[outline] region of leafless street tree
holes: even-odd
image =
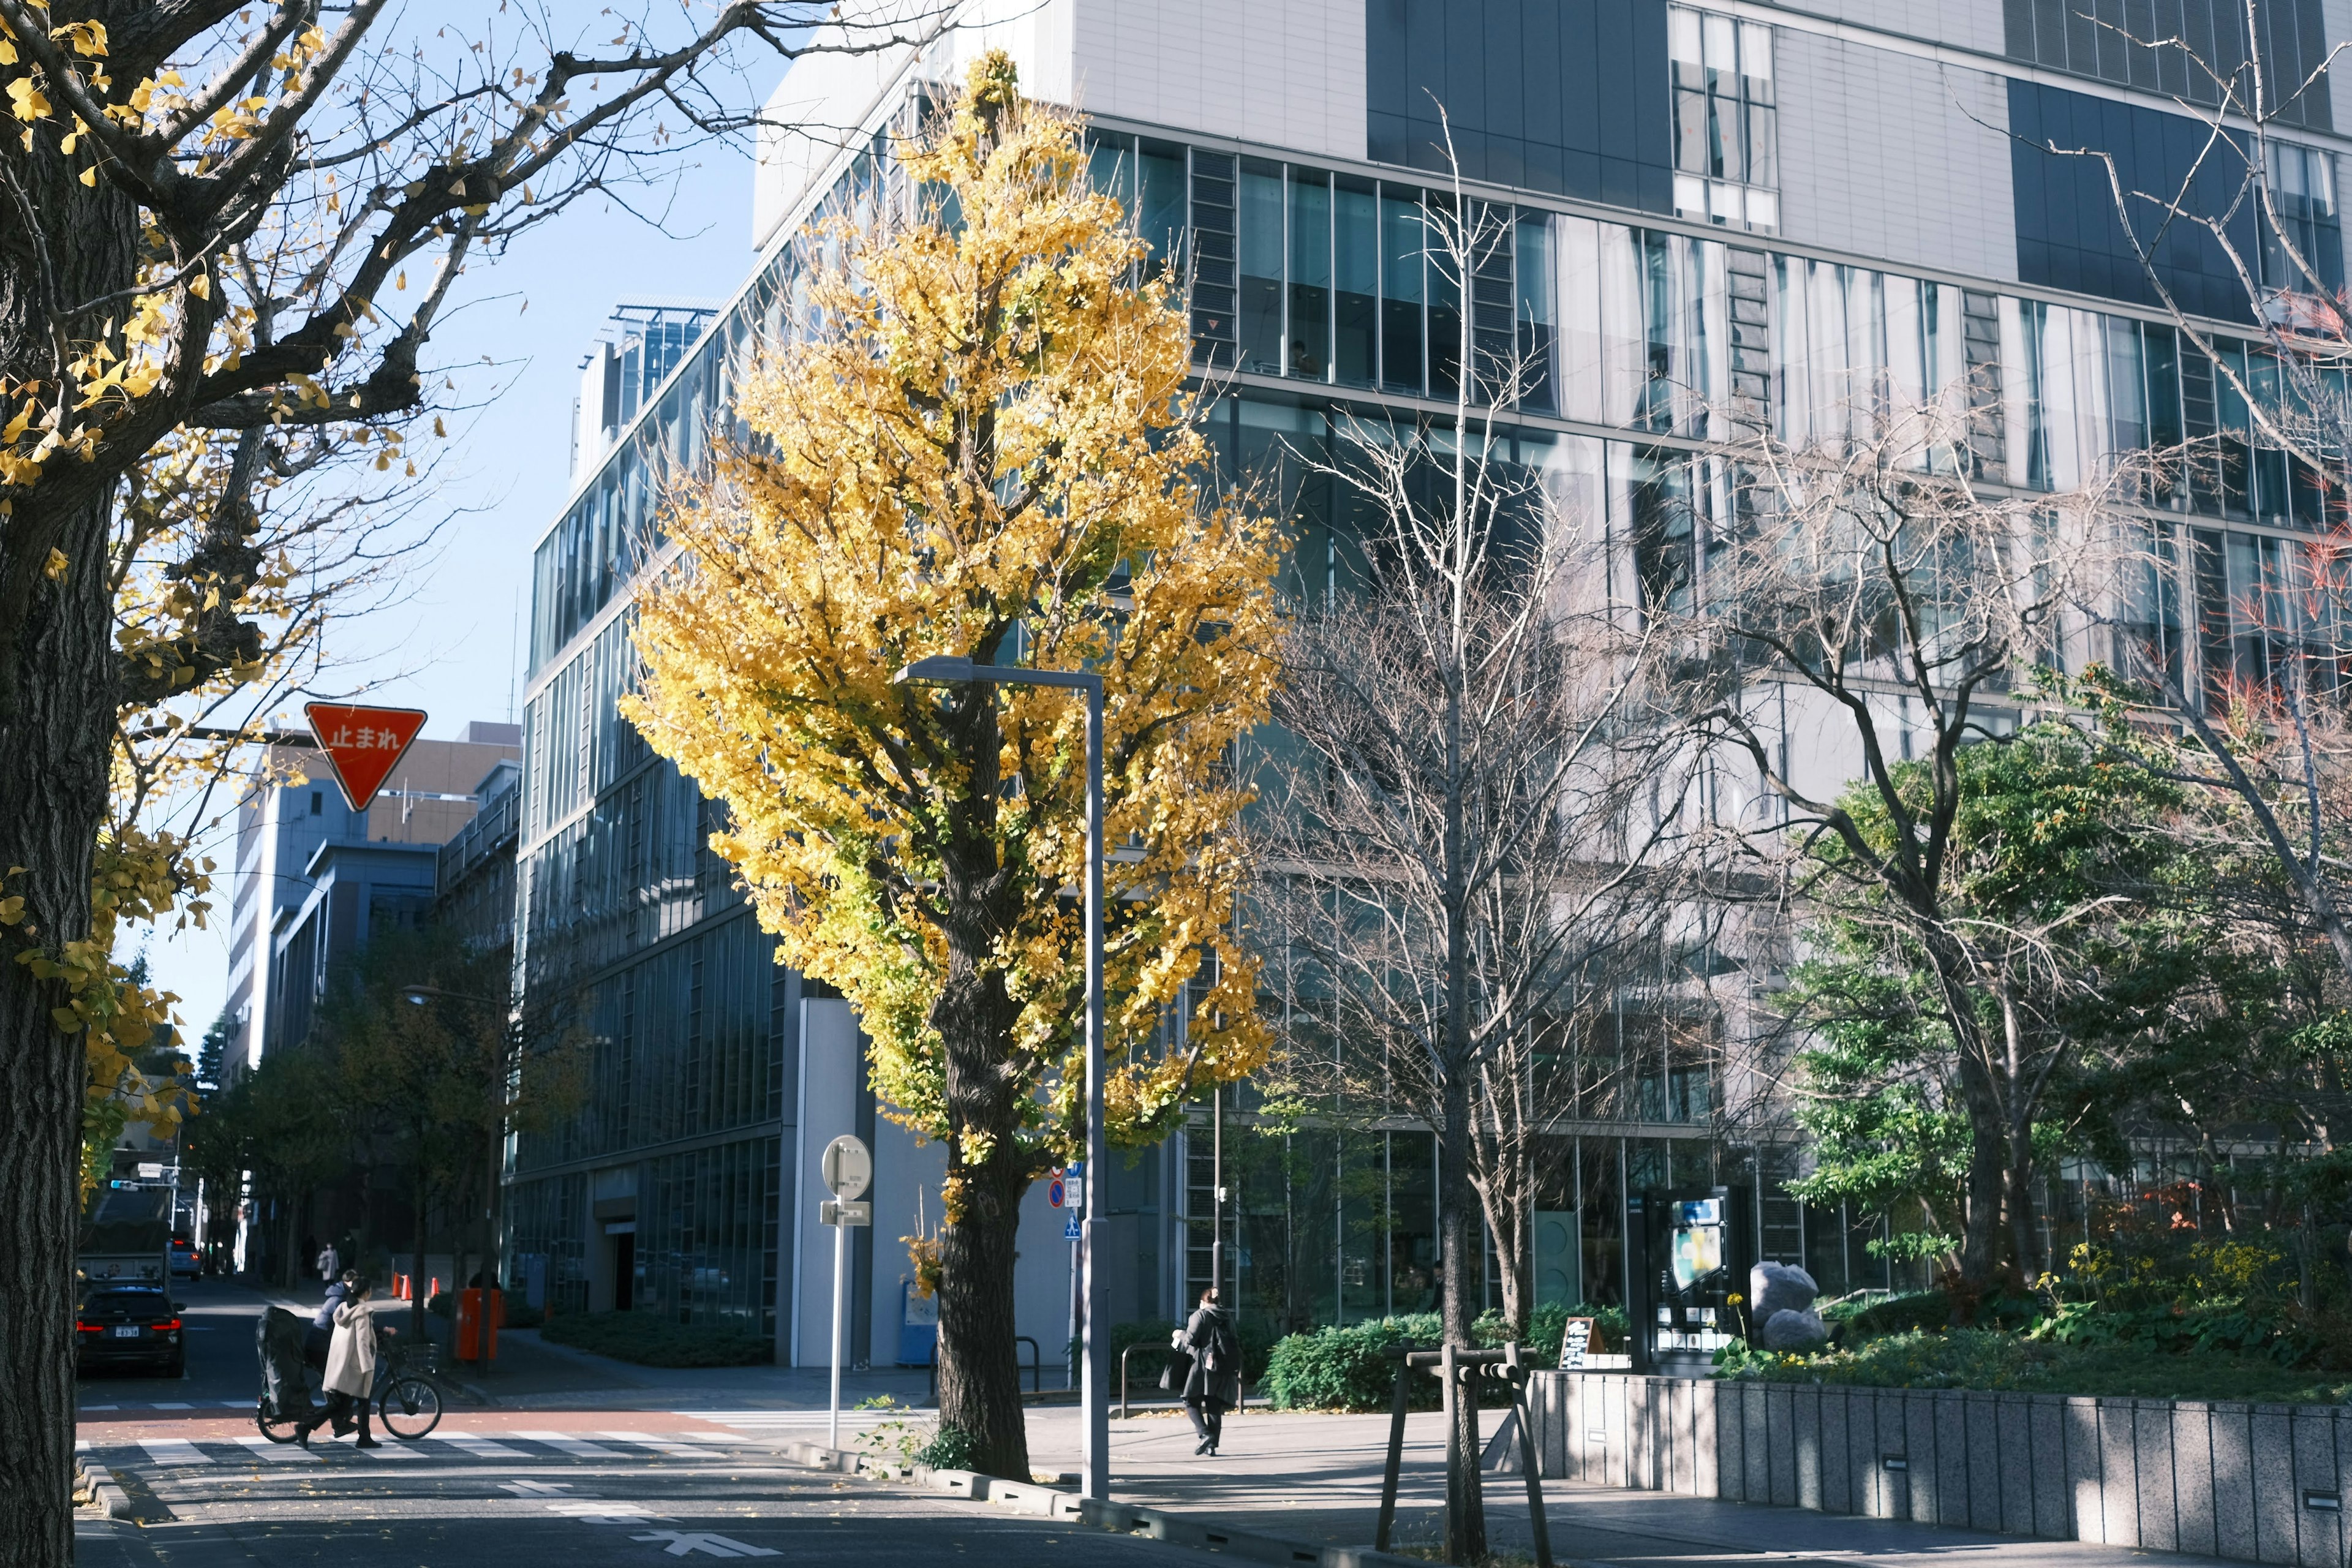
[[[1980,490],[1969,477],[1961,417],[1947,410],[1886,407],[1857,420],[1849,437],[1794,448],[1759,432],[1707,463],[1714,481],[1691,486],[1696,514],[1675,530],[1679,548],[1652,555],[1642,584],[1645,604],[1681,618],[1692,657],[1712,666],[1716,696],[1693,717],[1694,732],[1726,765],[1712,803],[1725,874],[1778,885],[1784,905],[1836,905],[1864,890],[1932,976],[1971,1131],[1960,1268],[1969,1280],[1988,1280],[2001,1253],[2003,1216],[2027,1199],[2015,1179],[2030,1163],[2031,1117],[2052,1058],[2025,1035],[1988,1025],[1979,1000],[2007,979],[2021,1008],[2032,991],[2022,981],[2051,933],[1996,929],[1954,903],[1957,870],[1972,847],[1954,839],[1962,803],[1961,748],[2008,735],[2033,697],[2035,669],[2080,654],[2085,606],[2105,593],[2115,564],[2114,496],[2135,481],[2121,470],[2071,496],[2014,500]],[[1859,820],[1849,790],[1868,805]]]

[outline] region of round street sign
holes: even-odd
[[[872,1157],[867,1148],[856,1136],[845,1134],[829,1142],[821,1158],[821,1176],[827,1188],[839,1199],[856,1199],[865,1193],[872,1177]]]

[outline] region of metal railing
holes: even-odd
[[[1139,1342],[1125,1347],[1120,1355],[1120,1400],[1119,1415],[1121,1419],[1129,1418],[1129,1358],[1139,1351],[1167,1356],[1174,1353],[1169,1346],[1145,1342]]]

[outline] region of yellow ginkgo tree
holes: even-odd
[[[753,437],[671,504],[667,525],[679,554],[640,604],[641,692],[625,709],[649,740],[730,810],[713,846],[736,867],[788,962],[842,990],[860,1015],[887,1113],[944,1146],[948,1162],[938,1251],[941,1424],[965,1433],[991,1473],[1028,1473],[1013,1351],[1013,1258],[1019,1202],[1034,1179],[1083,1140],[1085,711],[1075,693],[1024,688],[904,684],[893,678],[908,662],[937,655],[1101,674],[1106,689],[1108,1079],[1112,1137],[1132,1146],[1167,1130],[1194,1083],[1241,1075],[1264,1060],[1254,964],[1235,944],[1237,742],[1265,718],[1273,680],[1275,531],[1219,493],[1186,382],[1189,342],[1181,298],[1144,274],[1147,253],[1116,199],[1090,188],[1078,125],[1019,96],[1009,59],[992,54],[901,153],[910,194],[900,210],[813,246],[807,312],[748,384],[736,412]]]

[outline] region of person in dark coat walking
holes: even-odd
[[[1242,1395],[1241,1354],[1237,1331],[1229,1313],[1220,1307],[1218,1290],[1213,1287],[1202,1291],[1200,1303],[1184,1328],[1175,1334],[1171,1345],[1191,1356],[1191,1367],[1181,1395],[1199,1439],[1196,1454],[1214,1455],[1221,1440],[1223,1415],[1239,1405]]]
[[[340,1279],[328,1286],[323,1300],[305,1333],[305,1358],[323,1377],[332,1337],[335,1310],[350,1297],[352,1285],[358,1278],[357,1269],[344,1269]]]
[[[359,1277],[356,1269],[344,1269],[340,1279],[328,1286],[322,1304],[305,1331],[304,1354],[309,1364],[324,1378],[333,1336],[336,1310],[351,1298],[353,1287]],[[334,1423],[335,1435],[341,1436],[352,1430],[352,1421],[346,1416],[338,1416]]]

